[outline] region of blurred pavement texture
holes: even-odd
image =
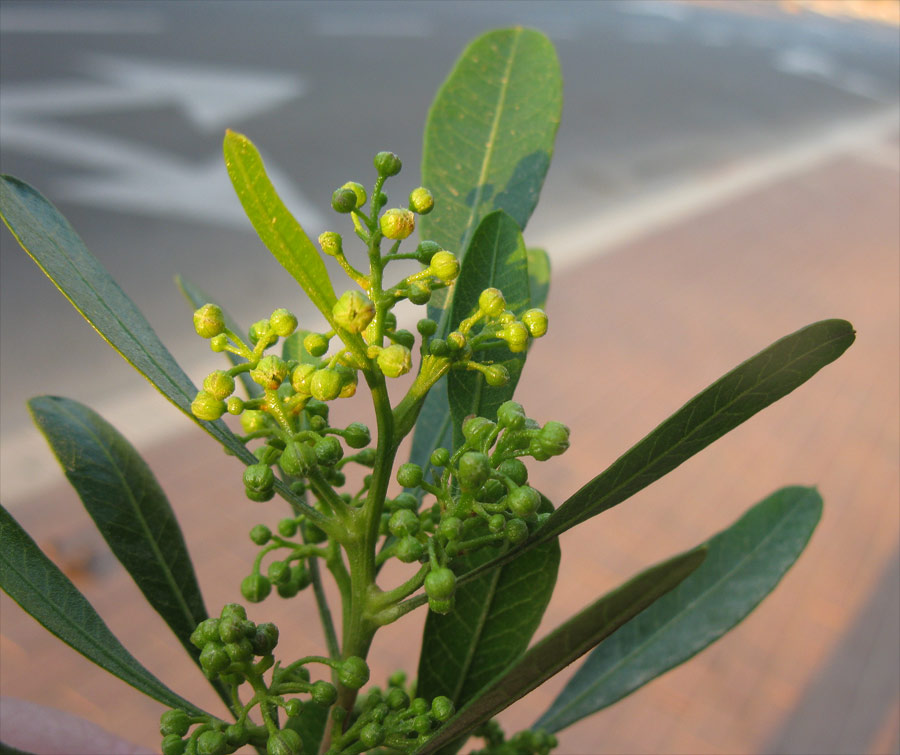
[[[897,135],[862,152],[840,154],[722,203],[654,228],[557,273],[550,293],[550,335],[536,345],[518,395],[530,415],[571,425],[574,446],[563,456],[532,468],[532,479],[552,500],[561,501],[709,383],[774,340],[818,319],[842,316],[855,324],[858,340],[844,356],[796,391],[628,502],[564,535],[559,585],[538,635],[645,566],[704,540],[775,489],[788,484],[817,485],[825,500],[825,515],[806,552],[774,593],[737,629],[702,654],[602,713],[561,732],[559,753],[897,753],[900,740],[900,681],[898,585],[900,408],[900,250]],[[74,580],[138,659],[186,697],[220,710],[203,680],[112,559],[69,489],[61,482],[49,494],[16,503],[15,515]],[[196,428],[145,452],[182,521],[211,612],[233,599],[256,548],[238,533],[279,516],[278,504],[257,505],[241,499],[238,465]],[[149,747],[156,747],[155,727],[161,707],[97,669],[51,636],[2,596],[0,692],[57,706]],[[275,598],[250,610],[251,618],[283,623],[281,654],[316,652],[322,642],[310,594],[288,603]],[[373,649],[373,682],[381,682],[397,665],[414,674],[421,610],[381,633]],[[573,670],[569,669],[506,712],[502,719],[511,728],[527,727],[550,702]],[[334,415],[349,421],[359,409],[339,405]],[[288,631],[299,620],[303,633]]]

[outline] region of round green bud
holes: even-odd
[[[327,231],[319,235],[318,242],[323,252],[330,256],[336,257],[342,255],[342,240],[341,235],[335,232]]]
[[[267,572],[268,578],[272,583],[277,585],[286,583],[290,581],[291,573],[291,566],[283,561],[274,561],[269,566]]]
[[[502,474],[510,478],[518,486],[524,485],[527,481],[528,477],[528,472],[527,468],[523,462],[515,457],[501,462],[497,469]]]
[[[302,442],[291,441],[285,447],[279,460],[279,465],[284,472],[293,477],[306,477],[310,472],[312,468],[316,466],[317,460],[315,452],[306,442]]]
[[[494,364],[485,368],[482,373],[488,385],[494,387],[501,387],[505,385],[509,382],[510,378],[509,372],[505,366],[501,364]]]
[[[230,665],[231,661],[222,644],[218,642],[208,642],[202,650],[199,657],[199,661],[203,670],[209,676],[213,676],[225,670]]]
[[[439,534],[449,540],[458,540],[462,532],[462,522],[458,517],[452,516],[446,516],[441,521],[438,530]]]
[[[480,294],[478,302],[479,309],[487,316],[491,318],[497,317],[506,309],[506,301],[504,295],[499,289],[491,287],[486,289]]]
[[[409,198],[409,209],[418,214],[423,215],[430,213],[434,207],[434,198],[431,192],[426,187],[418,187],[411,192]]]
[[[396,330],[398,324],[396,315],[390,311],[385,314],[384,319],[384,326],[385,332],[391,332]]]
[[[318,681],[313,684],[310,692],[313,702],[321,706],[328,707],[332,705],[337,698],[337,689],[331,683],[324,681]]]
[[[321,401],[329,401],[337,398],[341,391],[341,379],[340,375],[336,370],[327,368],[317,370],[313,373],[309,383],[310,389],[312,396]]]
[[[226,411],[226,402],[205,391],[199,391],[191,405],[191,411],[193,415],[199,419],[207,421],[213,421],[219,419]]]
[[[310,332],[303,338],[303,347],[312,357],[321,357],[328,351],[329,345],[329,340],[322,334]]]
[[[212,617],[201,622],[190,636],[190,640],[197,648],[202,650],[204,646],[210,642],[217,642],[219,638],[218,630],[219,618]]]
[[[241,425],[244,431],[249,434],[264,430],[268,426],[268,421],[266,413],[258,410],[246,410],[241,415],[240,419]]]
[[[472,442],[480,442],[486,440],[496,427],[495,423],[483,417],[473,416],[463,421],[462,432],[466,440]]]
[[[246,610],[240,603],[228,603],[223,606],[220,612],[220,619],[224,620],[225,618],[233,617],[239,620],[243,621],[247,620],[247,615]]]
[[[242,637],[240,640],[226,644],[225,649],[232,661],[236,663],[242,663],[251,659],[253,655],[253,649],[250,640]]]
[[[368,681],[370,673],[369,668],[365,661],[361,658],[357,656],[350,656],[339,664],[337,671],[338,678],[341,684],[350,689],[359,689]]]
[[[447,599],[441,599],[429,598],[428,601],[429,608],[432,612],[443,615],[449,614],[453,610],[455,602],[455,597],[451,597]]]
[[[415,251],[416,258],[421,263],[425,265],[429,265],[435,253],[442,250],[442,248],[437,242],[426,240],[419,242]]]
[[[367,749],[377,747],[384,743],[386,736],[386,732],[384,727],[376,723],[368,723],[361,728],[359,732],[359,740]]]
[[[266,622],[261,624],[257,625],[254,636],[250,639],[254,654],[258,656],[262,656],[270,654],[277,645],[279,638],[279,631],[276,625],[270,622]]]
[[[512,545],[517,545],[524,541],[528,536],[528,530],[527,525],[523,519],[517,518],[512,518],[506,523],[505,534],[507,541]]]
[[[501,514],[495,514],[488,518],[488,527],[491,533],[496,534],[502,533],[506,525],[506,518]]]
[[[427,338],[432,336],[436,333],[437,325],[432,319],[424,318],[417,321],[417,330],[421,336]]]
[[[253,603],[258,603],[265,599],[271,591],[271,582],[264,576],[260,574],[251,574],[243,580],[240,587],[241,593],[245,599]]]
[[[173,734],[180,738],[186,734],[190,728],[191,724],[190,716],[182,710],[175,709],[164,712],[160,718],[160,725],[159,730],[161,735],[165,736]]]
[[[402,563],[412,563],[419,560],[425,552],[425,546],[417,539],[413,536],[407,536],[400,539],[396,545],[395,555]]]
[[[198,755],[224,755],[227,749],[227,742],[225,736],[222,732],[211,730],[200,733],[197,739],[197,751]]]
[[[339,364],[335,367],[341,379],[341,390],[339,394],[339,398],[349,398],[355,395],[358,383],[358,377],[356,371],[345,365]]]
[[[252,380],[264,388],[274,390],[278,388],[288,375],[289,369],[288,363],[279,357],[272,355],[261,358],[254,369],[251,369],[249,373]]]
[[[170,734],[163,737],[160,747],[161,755],[181,755],[185,752],[186,742],[178,734]]]
[[[399,344],[391,344],[379,352],[377,358],[377,364],[385,376],[392,378],[396,378],[409,372],[412,366],[411,354],[408,348]]]
[[[363,448],[370,443],[371,437],[369,429],[363,423],[354,422],[347,426],[344,432],[344,438],[347,445],[354,449],[358,449]]]
[[[280,535],[286,538],[290,538],[295,536],[298,528],[298,523],[296,519],[290,518],[286,518],[278,521],[277,529]]]
[[[333,465],[343,457],[343,449],[339,440],[335,437],[329,435],[319,440],[315,443],[314,450],[317,461],[322,464],[327,465]]]
[[[548,329],[548,318],[545,312],[539,308],[533,308],[528,310],[523,314],[521,319],[523,323],[532,337],[537,338],[545,335]]]
[[[527,518],[536,512],[541,500],[540,494],[534,488],[524,485],[514,489],[508,495],[507,500],[510,511],[518,517]]]
[[[407,293],[407,297],[412,304],[419,305],[425,305],[430,301],[432,294],[431,289],[425,281],[415,281],[410,284]]]
[[[332,193],[331,206],[336,212],[344,214],[353,211],[357,205],[357,198],[355,193],[352,189],[344,188],[339,188]]]
[[[356,199],[356,209],[364,206],[367,200],[367,194],[365,188],[360,183],[351,181],[344,184],[341,188],[344,189],[348,189],[354,192]]]
[[[481,502],[490,503],[494,503],[500,500],[506,492],[505,486],[498,480],[492,478],[487,480],[483,486],[476,492],[476,499]]]
[[[417,715],[425,715],[429,709],[428,702],[424,698],[418,697],[411,702],[409,709],[412,714]]]
[[[329,409],[327,404],[321,401],[312,398],[305,406],[305,410],[310,419],[316,416],[328,420],[329,413]]]
[[[406,492],[401,492],[390,504],[393,509],[404,509],[415,512],[418,508],[419,502],[413,494]]]
[[[195,330],[199,336],[209,339],[224,333],[226,327],[224,313],[220,307],[212,303],[208,303],[197,309],[193,314],[193,322]]]
[[[518,321],[514,321],[503,327],[496,335],[506,342],[510,351],[514,353],[521,353],[527,349],[529,335],[528,330],[524,324]]]
[[[222,643],[230,643],[235,642],[244,637],[244,621],[239,615],[227,614],[220,619],[219,628],[219,638]]]
[[[447,342],[443,339],[436,338],[431,340],[429,347],[429,352],[432,356],[441,357],[445,357],[449,355],[450,350]]]
[[[300,591],[299,586],[290,581],[276,585],[276,592],[281,597],[287,599],[295,597]]]
[[[226,409],[229,414],[234,415],[240,415],[244,409],[244,402],[240,397],[232,396],[226,400]]]
[[[411,350],[415,342],[415,336],[409,331],[405,329],[400,329],[393,332],[391,340],[395,343],[402,345]]]
[[[569,438],[570,432],[569,428],[561,423],[553,421],[549,421],[540,430],[537,438],[544,451],[552,456],[561,454],[567,450],[569,446]]]
[[[509,400],[500,405],[497,411],[497,420],[500,425],[511,430],[521,430],[525,424],[526,417],[523,406],[516,401]]]
[[[211,350],[217,353],[224,352],[228,345],[228,338],[224,333],[215,336],[210,339],[210,346]]]
[[[455,707],[452,701],[447,696],[436,696],[432,702],[431,710],[434,718],[440,722],[444,722],[450,719],[455,714]]]
[[[310,383],[312,376],[316,371],[316,367],[310,364],[302,363],[295,367],[291,374],[291,385],[294,391],[300,395],[307,396],[311,396],[311,387]]]
[[[432,274],[445,283],[452,282],[459,275],[460,265],[458,258],[450,252],[443,250],[439,250],[432,257],[429,266]]]
[[[423,481],[423,473],[422,469],[419,465],[412,463],[405,463],[399,467],[396,475],[397,481],[401,486],[409,488],[418,486]]]
[[[388,177],[396,175],[401,171],[402,163],[400,159],[395,153],[387,151],[383,151],[376,154],[373,161],[376,169],[379,175]]]
[[[246,488],[256,491],[267,491],[272,489],[274,485],[275,479],[273,472],[266,464],[260,463],[246,466],[243,475],[243,481]]]
[[[382,234],[387,238],[393,240],[401,240],[409,237],[415,229],[415,216],[410,210],[398,208],[394,208],[386,211],[381,217],[379,222]]]
[[[394,686],[388,693],[386,699],[387,706],[392,710],[398,711],[405,710],[409,705],[410,699],[406,692],[399,686]]]
[[[409,535],[414,535],[418,532],[420,524],[418,516],[413,512],[407,509],[399,509],[390,516],[388,523],[388,529],[393,536],[402,537]]]
[[[207,375],[203,382],[203,390],[217,399],[224,400],[234,392],[235,388],[235,382],[233,377],[226,372],[221,370],[217,370]]]
[[[271,500],[274,496],[274,489],[266,490],[256,490],[244,487],[245,496],[250,500],[256,502],[265,502]]]
[[[424,584],[426,593],[428,597],[438,600],[445,600],[454,595],[456,588],[456,577],[452,570],[446,567],[440,567],[431,571],[426,575]]]
[[[284,708],[288,717],[295,717],[300,716],[303,708],[302,702],[295,698],[286,701]]]
[[[298,326],[298,320],[296,316],[288,310],[284,308],[278,308],[270,315],[269,322],[271,328],[278,336],[283,337],[289,336],[295,331]]]
[[[301,735],[292,729],[284,729],[269,735],[266,741],[266,751],[267,755],[301,755],[303,748]]]
[[[467,338],[461,331],[452,331],[447,338],[448,345],[450,348],[451,352],[457,352],[464,349],[467,345]]]
[[[332,308],[332,315],[336,324],[343,329],[351,333],[361,333],[369,324],[375,316],[375,306],[362,292],[355,290],[345,291]]]
[[[270,340],[274,334],[272,328],[268,319],[263,319],[252,324],[249,330],[249,338],[254,345],[258,343],[261,339]]]
[[[226,727],[224,731],[225,736],[228,743],[231,747],[236,748],[240,747],[247,743],[249,736],[247,730],[246,724],[242,722],[236,722]]]

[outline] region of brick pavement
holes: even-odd
[[[584,604],[645,566],[696,543],[735,520],[745,508],[784,484],[817,484],[826,501],[825,516],[807,551],[773,595],[737,629],[701,655],[597,716],[562,733],[560,753],[897,753],[900,736],[900,670],[892,605],[900,524],[900,399],[900,235],[897,213],[900,191],[896,169],[845,158],[656,232],[556,278],[550,300],[551,332],[535,348],[518,397],[537,419],[560,419],[572,426],[573,446],[563,457],[535,467],[531,477],[553,500],[562,500],[710,382],[775,339],[819,318],[845,317],[857,326],[858,340],[845,356],[798,390],[629,501],[565,535],[558,588],[538,634],[543,634]],[[18,503],[15,514],[68,571],[131,651],[185,696],[219,710],[198,672],[185,671],[182,652],[113,561],[69,490],[62,486],[40,500]],[[225,459],[198,430],[146,452],[183,523],[210,609],[232,599],[255,550],[249,540],[233,538],[272,510],[241,500],[236,462]],[[97,669],[43,631],[3,595],[0,619],[1,693],[36,700],[88,717],[113,732],[155,748],[158,706]],[[302,616],[303,636],[285,630],[284,653],[316,651],[322,644],[310,599],[271,601],[252,610],[253,617],[287,624]],[[375,641],[373,679],[381,679],[396,666],[415,669],[413,637],[423,618],[420,611],[389,628]],[[569,669],[504,714],[509,726],[528,726],[571,674]]]

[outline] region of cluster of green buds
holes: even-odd
[[[413,689],[406,684],[406,675],[400,671],[391,676],[385,689],[374,687],[358,700],[349,720],[343,710],[332,716],[333,727],[331,745],[326,755],[354,755],[377,748],[383,748],[389,752],[411,753],[422,746],[440,726],[454,715],[455,707],[449,698],[442,696],[435,697],[430,703],[425,698],[413,697]]]
[[[445,448],[437,448],[430,456],[431,482],[420,465],[408,463],[398,467],[396,480],[405,488],[433,495],[436,500],[430,507],[419,513],[417,496],[406,491],[389,503],[382,520],[382,531],[394,537],[379,556],[380,561],[393,556],[404,562],[428,559],[432,567],[423,582],[431,611],[446,613],[453,609],[456,580],[452,567],[453,558],[482,547],[507,543],[517,546],[542,524],[550,514],[539,492],[528,484],[528,470],[521,457],[543,461],[562,453],[569,447],[569,429],[561,423],[550,421],[542,425],[527,416],[519,402],[508,401],[499,406],[496,422],[480,417],[470,417],[462,426],[464,441],[454,454]]]
[[[228,604],[223,608],[219,617],[207,619],[199,624],[189,639],[200,651],[200,666],[209,678],[220,682],[227,688],[234,703],[235,721],[230,723],[209,715],[194,715],[178,709],[165,712],[160,719],[161,747],[162,755],[227,755],[248,744],[265,750],[270,755],[298,755],[302,752],[301,721],[305,706],[316,706],[326,709],[334,705],[338,694],[336,685],[324,680],[312,681],[307,665],[317,663],[330,667],[337,680],[345,687],[358,690],[369,680],[369,668],[363,659],[353,656],[339,661],[311,655],[283,667],[272,655],[280,637],[277,627],[272,623],[256,624],[248,619],[245,609],[237,604]],[[253,690],[249,703],[242,704],[238,687],[247,682]],[[254,723],[250,716],[254,708],[258,708],[262,723]],[[268,682],[264,675],[270,671]],[[282,722],[279,710],[285,715]]]
[[[470,755],[547,755],[559,744],[556,737],[542,729],[520,731],[507,740],[499,724],[493,719],[484,724],[475,731],[474,735],[483,738],[486,746],[482,749],[470,752]]]

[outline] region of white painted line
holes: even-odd
[[[618,247],[674,223],[709,210],[789,177],[803,173],[842,155],[858,155],[867,159],[873,149],[895,136],[900,125],[900,108],[894,107],[877,114],[832,126],[799,142],[765,154],[752,156],[713,176],[702,177],[649,194],[621,206],[614,206],[582,223],[565,224],[567,231],[528,238],[529,244],[545,248],[550,252],[555,270],[567,268],[581,261],[614,251]]]

